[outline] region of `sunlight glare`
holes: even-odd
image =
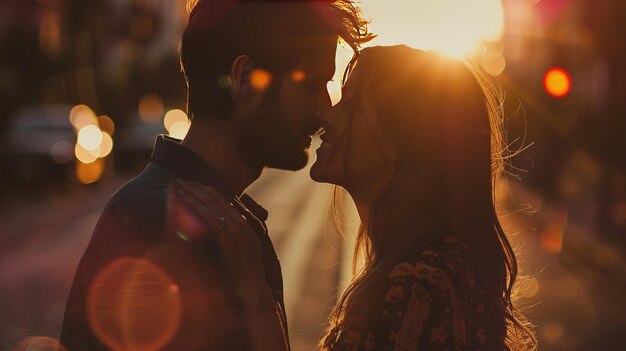
[[[400,0],[394,1],[392,6],[389,2],[377,0],[363,0],[362,4],[364,15],[372,21],[369,27],[372,32],[379,36],[366,46],[405,44],[412,47],[425,50],[437,50],[456,57],[461,57],[473,54],[482,41],[497,41],[502,38],[504,31],[504,14],[501,0]]]

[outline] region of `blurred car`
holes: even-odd
[[[68,118],[72,106],[66,105],[44,105],[29,107],[21,110],[12,117],[8,130],[3,133],[3,137],[0,141],[0,166],[3,178],[13,179],[23,183],[55,181],[67,179],[68,175],[72,173],[74,154],[74,146],[76,142],[76,134]]]
[[[115,150],[116,167],[126,170],[136,170],[145,167],[150,160],[151,154],[155,141],[156,136],[160,134],[166,134],[167,132],[162,123],[147,123],[142,121],[138,116],[134,116],[129,124],[119,131],[116,139]]]

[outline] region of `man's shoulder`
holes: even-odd
[[[173,173],[151,162],[143,171],[120,187],[112,196],[106,206],[103,215],[112,215],[116,217],[120,225],[124,226],[151,216],[165,216],[172,206],[170,199],[172,198],[173,182],[174,177]]]
[[[139,174],[127,182],[116,191],[109,200],[102,212],[91,237],[90,243],[87,249],[90,260],[95,260],[99,257],[108,257],[110,250],[117,250],[122,253],[141,252],[148,246],[157,244],[162,239],[165,232],[168,216],[172,206],[169,201],[170,185],[173,174],[163,168],[150,164]]]

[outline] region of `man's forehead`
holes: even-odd
[[[311,44],[307,49],[310,53],[309,55],[305,55],[299,64],[300,69],[306,70],[311,75],[330,76],[334,75],[335,67],[335,57],[337,45],[337,37],[329,36],[319,36],[316,38],[311,40]]]

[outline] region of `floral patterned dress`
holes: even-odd
[[[397,264],[390,273],[379,295],[374,298],[369,308],[367,326],[358,330],[344,330],[333,350],[382,350],[455,351],[459,350],[481,351],[486,349],[486,319],[484,291],[477,282],[476,271],[467,259],[469,252],[466,245],[456,238],[448,237],[438,244],[422,244],[419,250],[413,252],[408,260]]]

